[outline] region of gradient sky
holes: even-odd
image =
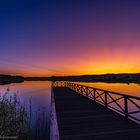
[[[140,0],[27,0],[1,0],[0,3],[0,73],[9,74],[15,74],[27,76],[39,76],[62,75],[93,74],[112,73],[136,72],[140,72]]]

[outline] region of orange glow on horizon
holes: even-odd
[[[77,55],[72,57],[66,56],[66,54],[58,59],[56,58],[50,59],[50,63],[46,64],[45,58],[43,57],[44,58],[39,57],[34,60],[30,60],[30,64],[26,65],[28,66],[16,67],[11,68],[9,67],[1,68],[1,73],[8,74],[16,75],[31,76],[35,76],[39,77],[44,76],[60,76],[75,75],[96,74],[118,73],[139,73],[140,71],[139,57],[139,53],[140,49],[139,48],[126,50],[128,49],[125,45],[122,50],[121,46],[116,50],[111,53],[111,51],[103,49],[96,50],[96,52],[95,53],[94,49],[88,50],[87,51],[87,52],[84,50],[80,53]],[[30,66],[31,63],[33,66]],[[102,48],[101,46],[98,48]],[[33,67],[34,65],[37,67]]]

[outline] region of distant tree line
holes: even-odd
[[[23,82],[24,81],[24,77],[20,76],[14,76],[1,74],[0,77],[0,84],[7,84],[12,83]]]

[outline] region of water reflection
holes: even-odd
[[[7,89],[9,89],[9,95],[15,93],[16,93],[19,98],[21,102],[21,103],[25,104],[26,108],[27,108],[28,112],[31,116],[30,117],[30,121],[32,133],[36,135],[34,139],[41,139],[46,137],[46,140],[49,136],[49,130],[50,106],[50,101],[51,95],[50,97],[51,91],[51,82],[39,82],[37,81],[33,82],[29,81],[31,82],[15,83],[8,85],[0,85],[0,93],[3,94],[4,94]],[[47,130],[48,132],[45,131]],[[41,122],[42,121],[44,122]],[[39,127],[36,127],[37,126]]]

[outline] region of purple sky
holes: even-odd
[[[140,1],[138,0],[86,0],[61,0],[57,1],[49,0],[44,1],[42,0],[27,1],[23,0],[1,0],[0,5],[0,73],[11,74],[29,75],[34,76],[57,75],[85,74],[106,73],[133,72],[140,72],[139,54],[140,50],[140,20],[139,16],[140,10]]]

